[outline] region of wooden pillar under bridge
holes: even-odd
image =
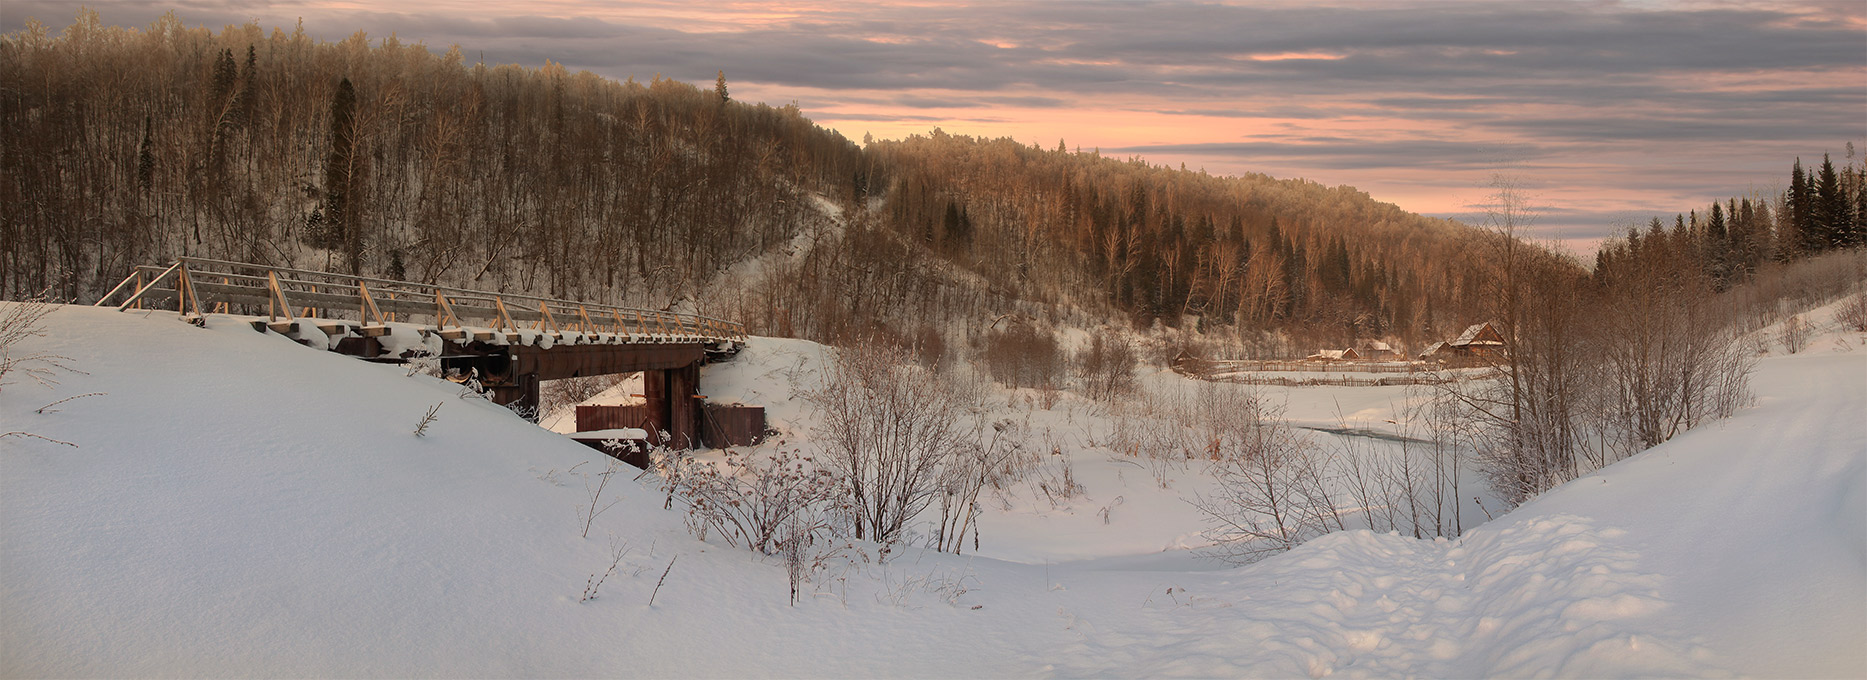
[[[700,411],[698,393],[699,363],[694,363],[681,368],[666,371],[668,379],[670,447],[681,449],[699,448],[699,417]]]
[[[534,423],[538,422],[541,416],[539,412],[541,382],[537,373],[519,373],[511,376],[511,384],[491,386],[493,401],[523,414]]]
[[[660,434],[668,429],[669,420],[668,395],[668,382],[665,370],[644,370],[642,374],[644,389],[643,393],[648,419],[644,425],[648,432],[651,443],[658,445],[662,443]]]
[[[690,449],[699,447],[700,417],[701,412],[697,390],[700,363],[696,362],[679,368],[663,370],[647,370],[642,372],[646,405],[652,425],[650,438],[661,444],[661,433],[667,433],[666,446],[677,449]]]

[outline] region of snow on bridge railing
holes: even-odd
[[[184,319],[201,324],[205,312],[232,313],[235,308],[255,312],[263,306],[268,325],[282,333],[300,319],[334,319],[355,315],[364,336],[386,332],[387,323],[432,319],[436,333],[453,340],[463,339],[470,333],[485,341],[496,333],[515,340],[524,331],[610,335],[620,342],[743,342],[746,337],[743,324],[718,318],[525,295],[492,292],[292,268],[183,256],[168,267],[140,266],[95,304],[106,307],[121,293],[127,293],[118,310],[139,309],[156,303],[171,302]],[[467,320],[485,321],[480,332],[468,330]]]

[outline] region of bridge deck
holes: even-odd
[[[205,323],[204,312],[262,311],[274,329],[285,333],[300,318],[329,327],[354,318],[360,335],[373,335],[392,321],[428,321],[432,331],[452,340],[466,339],[518,341],[528,330],[593,339],[606,344],[690,342],[711,344],[744,343],[744,325],[714,317],[450,287],[202,258],[181,258],[168,267],[140,266],[96,304],[101,307],[126,294],[118,309],[141,309],[149,305],[169,303],[187,320]]]

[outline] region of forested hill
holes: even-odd
[[[998,316],[1124,318],[1140,325],[1195,326],[1202,331],[1282,329],[1309,336],[1433,336],[1486,313],[1484,231],[1413,215],[1348,188],[1255,175],[1223,178],[1074,151],[944,134],[858,145],[807,120],[797,108],[732,101],[725,80],[705,89],[662,78],[618,83],[549,63],[540,69],[467,63],[458,47],[444,53],[359,33],[335,44],[253,24],[210,32],[169,15],[143,30],[105,27],[89,12],[60,33],[36,24],[0,44],[0,294],[14,298],[49,288],[59,298],[93,299],[137,265],[196,255],[660,307],[680,304],[746,319],[756,332],[832,339],[878,326],[895,329]]]

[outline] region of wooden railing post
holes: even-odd
[[[286,321],[292,321],[291,308],[283,292],[283,289],[274,271],[267,271],[268,285],[268,301],[269,321],[278,322],[281,312],[286,317]]]
[[[200,310],[198,296],[195,292],[188,268],[184,263],[178,271],[178,313],[185,317],[189,317],[192,310],[192,317],[196,319],[204,319]]]
[[[359,293],[360,303],[359,314],[363,323],[368,325],[371,319],[375,320],[376,325],[385,325],[383,316],[374,302],[366,283],[359,280],[357,284]]]

